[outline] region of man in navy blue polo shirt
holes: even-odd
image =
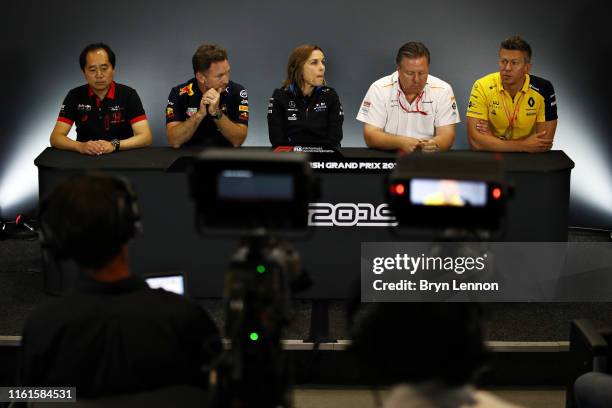
[[[166,126],[168,142],[173,147],[178,148],[182,146],[221,147],[237,147],[242,145],[247,136],[249,110],[247,92],[242,85],[230,81],[230,67],[226,51],[215,45],[203,44],[196,51],[192,59],[193,68],[195,77],[171,89],[166,110]]]
[[[50,141],[52,146],[59,149],[70,150],[89,155],[98,155],[148,146],[152,143],[152,136],[140,98],[134,89],[114,82],[115,55],[108,45],[101,43],[87,45],[80,54],[79,61],[87,83],[70,91],[64,100],[55,126],[51,134]],[[68,133],[75,122],[77,135],[76,141],[69,138]]]

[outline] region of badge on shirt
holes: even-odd
[[[174,109],[171,107],[167,107],[166,110],[166,117],[170,119],[174,118]]]
[[[323,112],[327,110],[327,106],[326,106],[325,102],[321,102],[316,104],[315,103],[314,111],[317,112]]]
[[[368,115],[371,105],[372,104],[368,101],[363,101],[362,105],[360,109],[360,112],[365,115]]]
[[[125,120],[123,116],[123,112],[121,111],[116,111],[118,112],[113,112],[111,118],[111,124],[117,124],[125,122]]]
[[[190,96],[194,95],[193,87],[193,83],[189,83],[188,85],[184,87],[179,90],[179,95],[182,95],[186,93]]]

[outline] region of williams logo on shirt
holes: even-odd
[[[315,104],[314,111],[317,112],[323,112],[327,110],[327,107],[325,102],[322,102]]]

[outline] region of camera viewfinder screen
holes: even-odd
[[[217,178],[218,196],[221,200],[242,201],[291,201],[294,197],[294,180],[292,175],[278,174],[260,172],[256,172],[249,170],[224,170],[219,173]]]
[[[487,186],[486,182],[480,181],[468,181],[448,179],[417,179],[411,179],[410,188],[410,201],[413,205],[436,206],[463,207],[482,207],[486,206],[487,200]]]

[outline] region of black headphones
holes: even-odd
[[[132,185],[127,179],[117,176],[111,177],[115,191],[111,193],[114,194],[116,199],[117,218],[116,241],[122,245],[130,240],[138,233],[142,231],[141,216],[136,194]],[[45,215],[48,209],[49,203],[53,193],[41,202],[39,213],[40,226],[39,231],[39,239],[42,248],[50,251],[59,259],[72,257],[71,248],[61,238],[59,231],[53,231],[46,220]]]
[[[125,178],[116,176],[112,178],[119,193],[117,202],[119,223],[118,234],[118,241],[124,243],[129,241],[138,233],[142,232],[141,214],[137,199],[137,196],[131,183]]]

